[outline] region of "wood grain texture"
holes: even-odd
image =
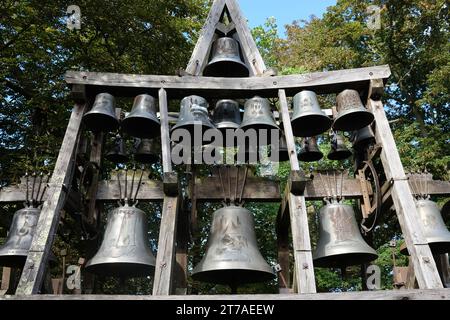
[[[280,112],[283,124],[285,137],[289,155],[289,159],[291,168],[291,170],[300,171],[299,160],[298,160],[295,146],[295,142],[292,129],[287,100],[285,90],[280,89],[278,92],[279,101],[280,105]]]
[[[190,76],[174,76],[146,75],[68,71],[65,75],[65,81],[69,84],[85,84],[90,97],[105,90],[116,96],[133,97],[144,92],[154,95],[158,94],[159,88],[164,88],[172,99],[180,98],[192,94],[208,97],[219,98],[248,98],[257,95],[265,97],[277,97],[279,89],[285,89],[287,95],[292,96],[304,89],[312,90],[318,94],[329,93],[337,93],[345,89],[367,90],[371,79],[377,78],[386,79],[392,74],[388,65],[333,71],[308,73],[299,75],[294,75],[267,77],[228,78]]]
[[[171,148],[170,147],[170,132],[168,112],[167,98],[167,94],[164,89],[160,89],[158,93],[159,97],[159,110],[160,114],[161,136],[161,149],[162,155],[163,173],[172,172]]]

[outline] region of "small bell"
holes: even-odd
[[[298,160],[305,162],[311,162],[318,161],[323,158],[323,154],[320,150],[317,143],[317,138],[315,137],[304,138],[302,145],[302,147],[298,155]]]
[[[225,134],[227,129],[233,130],[238,129],[241,123],[241,119],[239,105],[236,101],[227,99],[225,100],[219,100],[216,105],[216,107],[214,111],[214,115],[213,120],[216,127]]]
[[[272,150],[273,144],[271,147],[269,150],[270,150],[270,154],[269,156],[271,161],[283,162],[289,160],[289,154],[286,141],[284,134],[283,133],[280,137],[278,148],[278,150]],[[272,157],[272,151],[278,151],[277,154],[278,154],[278,158]]]
[[[142,94],[137,96],[134,100],[133,106],[131,111],[125,118],[122,122],[122,127],[123,131],[134,137],[143,138],[152,138],[156,137],[160,135],[160,123],[156,115],[156,108],[155,99],[151,96],[146,94]]]
[[[116,116],[115,111],[115,100],[113,96],[107,93],[101,93],[96,96],[92,109],[83,116],[83,122],[87,129],[94,132],[110,132],[116,130],[119,126],[119,121]]]
[[[256,237],[254,229],[254,219],[252,213],[248,210],[242,207],[234,206],[228,206],[220,209],[214,212],[210,235],[206,252],[202,260],[194,269],[192,275],[192,279],[200,281],[221,284],[227,284],[231,286],[247,283],[263,282],[268,281],[274,278],[274,274],[272,269],[264,259],[259,251]]]
[[[211,59],[203,71],[203,75],[207,77],[249,77],[249,72],[248,68],[241,58],[239,44],[235,39],[228,37],[222,37],[213,42],[211,53]]]
[[[105,155],[106,159],[112,162],[117,164],[120,163],[124,163],[128,162],[129,158],[125,151],[125,143],[123,139],[120,135],[117,135],[114,139],[114,145],[112,149]]]
[[[160,158],[161,150],[160,139],[141,139],[136,152],[134,155],[134,159],[139,162],[145,164],[150,164],[158,162]]]
[[[101,246],[95,256],[86,263],[86,271],[97,274],[102,275],[121,277],[140,277],[150,275],[154,272],[156,261],[149,246],[147,226],[147,220],[144,212],[136,207],[127,205],[114,209],[108,213],[106,228]]]
[[[336,131],[350,131],[357,130],[369,125],[373,122],[374,118],[373,114],[366,109],[363,104],[360,97],[358,91],[354,90],[347,89],[338,94],[336,99],[337,107],[337,112],[338,112],[333,124],[333,129]]]
[[[333,133],[332,135],[331,144],[331,150],[328,155],[327,158],[330,160],[344,160],[348,158],[352,155],[352,152],[346,147],[344,137],[341,135],[337,133]]]
[[[367,126],[365,127],[360,129],[352,132],[351,140],[353,144],[353,148],[356,150],[361,151],[365,150],[368,146],[375,143],[375,136],[371,126]]]
[[[366,263],[374,260],[378,257],[376,251],[365,242],[359,230],[354,211],[351,206],[336,202],[328,204],[321,208],[320,213],[320,219],[319,238],[316,249],[313,253],[314,266],[319,267],[344,267]]]
[[[311,91],[304,90],[294,96],[294,103],[293,101],[294,108],[291,122],[294,136],[301,137],[309,137],[318,135],[330,129],[332,121],[321,109],[316,94]]]

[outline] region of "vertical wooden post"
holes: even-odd
[[[180,209],[178,211],[177,234],[176,237],[176,270],[174,270],[174,281],[175,285],[173,293],[177,295],[187,295],[187,263],[188,261],[187,256],[188,250],[189,230],[188,217],[189,213],[184,205],[185,203],[183,200],[183,205],[180,205]]]
[[[168,112],[168,108],[167,93],[165,89],[161,88],[159,91],[159,104],[160,114],[161,136],[162,159],[163,169],[163,173],[168,173],[172,172],[172,167],[171,154],[169,125]]]
[[[289,191],[288,200],[292,235],[294,252],[295,263],[296,283],[299,293],[315,293],[316,289],[313,262],[312,257],[307,212],[305,197],[295,195]],[[300,168],[295,148],[295,143],[290,120],[286,95],[284,90],[279,90],[279,94],[280,108],[290,160],[291,169],[299,172]]]
[[[81,120],[86,108],[86,104],[76,104],[72,112],[68,125],[49,185],[47,194],[49,195],[43,205],[36,228],[36,232],[31,244],[29,252],[16,292],[19,295],[28,295],[38,293],[44,279],[48,259],[57,229],[61,210],[64,204],[73,173],[72,169],[75,156],[75,152],[81,129]]]
[[[376,141],[382,145],[382,150],[381,157],[387,180],[392,180],[392,196],[398,220],[402,230],[408,250],[413,262],[416,277],[420,288],[425,289],[432,289],[443,288],[438,272],[437,267],[428,244],[424,236],[422,223],[417,212],[413,197],[400,158],[389,124],[382,102],[373,100],[374,95],[372,93],[377,92],[376,96],[380,96],[379,92],[382,87],[382,81],[371,81],[371,88],[369,91],[368,108],[372,111],[375,117],[376,133]]]
[[[7,267],[3,267],[2,274],[1,284],[0,291],[0,295],[2,295],[6,294],[10,287],[11,280],[12,270],[11,268]]]
[[[287,293],[290,289],[291,284],[290,277],[290,259],[288,230],[288,226],[279,219],[277,222],[277,240],[278,262],[281,268],[281,270],[278,276],[279,278],[279,283],[280,293]],[[279,218],[283,215],[280,211]]]

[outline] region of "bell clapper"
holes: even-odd
[[[40,177],[39,182],[39,183],[36,195],[36,208],[39,204],[38,199],[39,201],[39,196],[42,184],[43,176],[43,172],[40,172],[39,177]]]
[[[121,207],[122,205],[122,194],[120,178],[120,172],[118,167],[116,167],[117,175],[118,184],[119,190],[119,199],[118,203]]]

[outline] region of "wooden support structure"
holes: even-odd
[[[50,180],[47,194],[49,195],[44,203],[41,211],[36,229],[29,252],[16,292],[19,295],[26,295],[38,293],[44,279],[47,263],[59,220],[60,211],[63,207],[65,198],[70,186],[75,153],[81,129],[81,120],[86,108],[86,104],[76,104],[72,112],[66,132],[54,170],[53,174]]]
[[[387,180],[392,180],[392,196],[398,219],[410,254],[414,264],[415,274],[420,288],[425,289],[433,289],[442,288],[443,286],[438,274],[437,267],[428,244],[425,239],[423,229],[405,173],[400,158],[389,124],[384,108],[383,104],[381,100],[374,100],[369,94],[368,107],[375,116],[376,136],[376,141],[382,145],[382,150],[381,157]],[[379,87],[376,91],[373,86],[382,86],[383,81],[373,81],[369,92],[380,91]]]

